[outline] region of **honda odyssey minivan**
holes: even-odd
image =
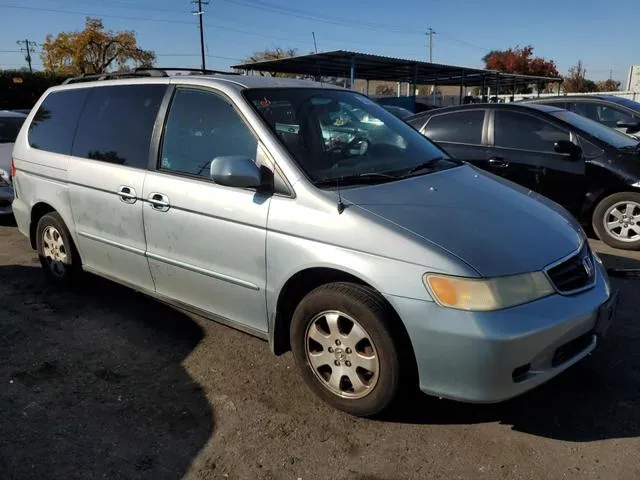
[[[592,252],[581,227],[563,208],[517,185],[453,159],[425,137],[361,93],[300,80],[218,74],[169,76],[163,70],[144,70],[127,77],[81,78],[48,90],[37,103],[18,136],[13,153],[14,211],[18,227],[37,251],[46,277],[56,284],[71,284],[83,272],[92,272],[145,293],[167,303],[223,323],[267,340],[275,355],[291,350],[305,382],[322,400],[353,415],[368,416],[383,411],[408,387],[416,386],[428,394],[469,402],[497,402],[519,395],[547,381],[594,351],[610,324],[617,302],[600,259]]]

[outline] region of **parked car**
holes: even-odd
[[[565,207],[584,224],[591,223],[600,240],[614,247],[633,250],[640,249],[640,159],[638,141],[589,119],[563,109],[538,104],[515,103],[471,105],[447,108],[408,118],[408,122],[443,148],[454,157],[471,163],[498,176],[505,178],[543,195]]]
[[[531,390],[582,359],[596,348],[612,319],[617,300],[600,259],[592,252],[580,224],[551,201],[454,159],[408,125],[360,93],[300,80],[251,76],[202,75],[84,81],[50,88],[38,102],[32,119],[22,127],[14,149],[15,218],[19,229],[37,250],[46,277],[57,285],[72,282],[84,271],[96,273],[178,307],[233,326],[268,341],[276,355],[291,350],[305,382],[321,399],[352,414],[370,416],[387,408],[405,386],[417,385],[429,394],[473,402],[498,402]],[[339,148],[325,140],[338,118],[348,118],[359,134]],[[354,109],[367,113],[360,125],[352,117]],[[294,131],[279,129],[276,124],[284,119]]]
[[[29,109],[14,109],[10,111],[12,111],[18,113],[25,114],[23,115],[27,115],[29,114],[31,110]]]
[[[528,103],[535,103],[548,105],[569,110],[579,115],[589,118],[610,128],[616,129],[635,138],[640,139],[640,103],[629,99],[610,95],[585,95],[581,96],[549,97],[531,100],[527,100]]]
[[[4,110],[0,112],[0,216],[10,215],[12,212],[11,204],[13,200],[14,194],[11,182],[11,155],[16,137],[27,115]]]
[[[407,118],[413,115],[414,113],[409,110],[399,106],[389,105],[382,105],[383,107],[384,108],[396,116],[401,119]]]

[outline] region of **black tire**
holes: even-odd
[[[615,218],[609,213],[614,205],[626,202],[637,204],[638,206],[634,212],[636,216],[640,216],[640,193],[630,192],[619,192],[611,195],[601,200],[594,210],[592,218],[592,227],[598,238],[608,245],[615,248],[627,250],[640,250],[640,234],[636,240],[630,241],[621,240],[620,237],[610,233],[605,226],[605,222]],[[628,220],[627,225],[637,226],[640,230],[640,221],[624,218],[622,221]],[[621,227],[626,224],[622,223]]]
[[[394,335],[391,321],[398,319],[385,301],[372,289],[357,284],[347,283],[333,283],[318,287],[305,296],[294,312],[291,325],[290,338],[293,355],[305,381],[312,391],[327,403],[335,408],[356,416],[365,417],[376,415],[390,406],[399,395],[401,379],[402,364],[398,342],[393,339],[399,335]],[[307,332],[316,317],[325,311],[339,311],[356,320],[364,330],[370,339],[379,365],[377,379],[369,391],[362,398],[345,398],[334,392],[321,380],[309,361],[307,355]],[[352,352],[349,358],[353,358],[354,364],[343,363],[351,369],[357,362],[356,353]],[[350,376],[355,372],[350,370]],[[340,386],[344,379],[341,377]],[[334,373],[332,368],[330,376]]]
[[[51,212],[41,217],[38,223],[36,231],[36,243],[38,255],[43,269],[44,274],[48,281],[54,284],[62,286],[70,286],[77,278],[81,270],[81,262],[74,243],[68,230],[64,222],[58,213]],[[45,251],[47,243],[45,239],[45,232],[49,229],[55,229],[48,232],[57,232],[60,238],[62,247],[57,250],[65,255],[65,261],[61,262],[55,262]],[[49,238],[57,238],[55,235]]]

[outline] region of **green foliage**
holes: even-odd
[[[19,70],[5,70],[0,72],[0,109],[24,109],[31,108],[42,94],[50,87],[61,84],[67,77],[52,74],[44,72],[35,72],[31,73]]]

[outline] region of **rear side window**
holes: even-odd
[[[166,89],[165,85],[128,85],[94,88],[87,101],[79,122],[71,155],[85,158],[138,168],[146,168],[148,164],[149,150],[154,124]]]
[[[35,114],[28,131],[28,140],[31,147],[41,150],[68,155],[71,151],[73,138],[80,114],[91,89],[87,88],[52,92],[45,99]]]
[[[484,110],[472,110],[438,115],[432,117],[425,126],[424,133],[427,137],[436,142],[446,142],[472,144],[482,144],[482,131],[485,113]]]
[[[516,112],[500,110],[495,110],[494,141],[495,145],[499,147],[545,152],[554,152],[554,146],[555,142],[562,140],[570,141],[570,133],[543,120],[533,116]]]

